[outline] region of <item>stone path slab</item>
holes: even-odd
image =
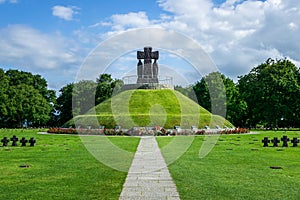
[[[180,200],[180,198],[175,185],[171,177],[164,159],[161,153],[157,143],[155,137],[151,136],[142,136],[131,166],[128,173],[125,183],[124,183],[122,192],[118,200],[147,200],[151,199],[160,200]]]

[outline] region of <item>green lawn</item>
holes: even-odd
[[[262,147],[261,139],[266,136],[272,137],[276,136],[280,138],[286,133],[283,132],[262,132],[261,134],[253,135],[229,135],[220,137],[217,144],[206,158],[201,159],[198,157],[199,151],[205,137],[203,136],[197,136],[188,150],[182,157],[169,166],[170,172],[177,186],[181,199],[263,199],[300,199],[300,195],[299,191],[300,185],[300,147],[290,147],[286,148],[278,147]],[[161,148],[167,145],[172,139],[172,137],[158,137],[157,140]],[[286,132],[289,138],[296,137],[300,138],[300,132]],[[280,166],[284,169],[271,169],[270,166]]]
[[[0,147],[0,199],[81,199],[118,199],[120,193],[127,174],[113,169],[104,165],[93,157],[86,149],[78,136],[62,135],[43,135],[37,134],[37,130],[0,130],[0,136],[1,140],[5,136],[10,137],[14,134],[20,138],[23,137],[35,137],[37,142],[35,147],[20,147],[19,142],[17,147],[11,147],[11,141],[8,147]],[[140,139],[133,137],[110,137],[111,142],[128,151],[134,152]],[[29,164],[30,168],[20,168],[19,165]]]
[[[168,167],[177,187],[182,199],[300,199],[300,147],[276,148],[271,147],[263,148],[261,141],[265,136],[281,138],[284,132],[263,132],[262,134],[252,135],[229,135],[220,137],[217,144],[205,158],[200,159],[198,155],[205,136],[196,136],[192,143],[185,154]],[[121,172],[106,166],[93,157],[87,150],[78,136],[66,135],[43,135],[37,134],[37,130],[0,130],[0,138],[6,136],[10,137],[14,134],[20,138],[24,136],[28,139],[30,137],[35,137],[37,142],[35,147],[19,147],[10,147],[0,147],[0,199],[118,199],[121,189],[126,177],[126,172]],[[112,143],[125,150],[131,152],[135,151],[139,141],[137,137],[108,137]],[[161,149],[169,144],[175,137],[156,137]],[[286,132],[289,138],[296,137],[300,138],[300,132]],[[188,143],[187,137],[176,137],[176,143],[182,141]],[[280,166],[284,169],[271,170],[269,166]],[[20,168],[19,165],[29,164],[30,168]],[[86,136],[91,138],[96,137]]]

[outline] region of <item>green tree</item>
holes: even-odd
[[[197,100],[197,98],[193,89],[194,85],[190,85],[186,87],[183,87],[179,85],[175,85],[174,88],[174,90],[180,91],[179,92],[193,100],[198,103]]]
[[[194,90],[197,99],[196,102],[200,105],[207,110],[211,112],[211,101],[208,87],[206,83],[205,78],[200,79],[202,80],[196,82],[196,83],[193,87],[193,92]]]
[[[239,90],[237,84],[234,83],[231,79],[224,76],[222,76],[223,81],[226,91],[226,119],[228,120],[236,126],[240,126],[241,127],[245,126],[246,122],[246,118],[247,104],[240,96]]]
[[[60,94],[56,102],[57,102],[56,109],[58,112],[58,126],[62,125],[63,124],[69,120],[72,119],[73,115],[72,110],[72,94],[74,86],[74,83],[71,83],[67,85],[60,89]]]
[[[1,68],[0,73],[0,85],[1,89],[0,100],[1,100],[0,107],[0,126],[5,127],[21,127],[25,121],[35,126],[39,126],[46,125],[50,117],[50,112],[54,107],[56,97],[54,91],[47,89],[47,84],[46,80],[39,75],[34,75],[30,73],[16,70],[8,70],[5,72]]]
[[[199,105],[200,105],[206,109],[214,114],[220,115],[225,117],[226,113],[226,93],[224,85],[223,80],[225,76],[218,72],[213,72],[203,77],[200,81],[195,84],[193,88],[197,98]]]
[[[48,103],[49,102],[50,102],[51,110],[50,115],[50,119],[48,123],[47,124],[52,127],[54,126],[58,126],[59,122],[59,117],[57,108],[58,106],[57,102],[56,93],[54,90],[48,90],[47,98],[46,98]]]
[[[247,102],[248,109],[247,112],[249,125],[254,126],[261,124],[269,127],[286,126],[295,126],[299,120],[299,96],[300,92],[299,88],[299,69],[290,61],[286,59],[277,60],[269,59],[267,61],[252,69],[249,74],[240,77],[239,82],[239,87],[242,98]]]
[[[10,86],[16,86],[22,84],[30,85],[34,87],[44,98],[47,98],[48,92],[47,85],[47,81],[39,75],[34,75],[28,72],[21,71],[17,70],[7,70],[6,73],[7,78],[8,77]]]
[[[2,127],[5,119],[6,119],[8,113],[7,110],[7,105],[8,97],[7,93],[9,84],[9,82],[5,74],[4,70],[0,69],[0,89],[1,87],[0,94],[0,127]]]
[[[80,115],[85,113],[90,109],[96,105],[95,102],[95,96],[97,84],[93,81],[87,80],[83,80],[79,82],[74,84],[72,95],[72,105],[73,115],[75,116]]]
[[[58,116],[58,125],[62,125],[73,118],[74,117],[78,115],[86,113],[88,110],[95,106],[95,93],[97,84],[93,81],[89,80],[83,80],[77,83],[72,83],[67,85],[60,89],[60,94],[58,98],[57,99],[57,107],[56,107],[59,115]]]
[[[96,104],[98,104],[104,101],[109,98],[114,94],[119,92],[123,84],[123,82],[122,81],[117,79],[113,79],[110,74],[101,74],[97,80],[96,79],[97,84],[96,93]]]
[[[68,85],[60,89],[60,94],[57,100],[57,104],[56,109],[59,113],[58,118],[59,125],[62,125],[71,119],[75,116],[80,115],[85,113],[96,105],[108,99],[112,96],[114,92],[119,92],[123,84],[122,80],[113,79],[110,74],[102,74],[97,78],[96,82],[88,80],[83,80],[77,83],[68,84]]]
[[[205,76],[192,87],[196,95],[198,103],[203,107],[212,113],[212,106],[214,109],[213,113],[224,115],[230,121],[237,126],[243,126],[246,120],[245,118],[247,106],[246,102],[241,99],[237,85],[229,78],[219,72],[213,72]],[[224,114],[226,110],[226,115]]]
[[[9,98],[8,103],[8,116],[7,122],[8,126],[13,127],[22,127],[24,122],[32,123],[33,126],[39,126],[47,124],[48,120],[50,119],[50,115],[51,107],[47,101],[33,86],[24,84],[20,84],[16,86],[10,86],[8,94]]]

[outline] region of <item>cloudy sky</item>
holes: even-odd
[[[93,0],[89,1],[53,0],[0,0],[0,67],[4,69],[16,69],[41,74],[48,82],[49,88],[57,90],[68,83],[73,82],[77,79],[78,73],[91,54],[104,42],[129,31],[146,28],[158,28],[169,31],[173,31],[199,45],[214,63],[219,71],[232,79],[236,80],[238,76],[248,73],[250,69],[266,60],[270,57],[279,59],[287,57],[300,67],[300,1],[294,0],[179,0],[117,0],[101,1]],[[185,56],[168,51],[168,44],[160,46],[158,41],[153,41],[153,46],[160,50],[160,56],[159,63],[166,68],[162,69],[168,76],[168,70],[173,69],[191,83],[197,79],[191,69],[191,64]],[[135,53],[137,46],[130,45],[120,48],[125,50],[112,59],[105,72],[110,72],[116,78],[135,73],[136,60]],[[133,40],[144,40],[145,36],[138,34],[133,38],[123,34],[124,44],[128,44]],[[186,45],[175,36],[172,41],[178,47]],[[100,55],[93,67],[98,69],[103,64]],[[150,36],[147,44],[152,46]],[[122,44],[112,43],[116,45],[110,51]],[[199,51],[192,53],[196,58]]]

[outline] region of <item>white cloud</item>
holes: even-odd
[[[288,28],[291,30],[297,30],[298,29],[298,25],[296,23],[292,22],[288,24]]]
[[[78,14],[77,10],[79,10],[79,8],[75,6],[66,6],[68,7],[64,6],[57,5],[53,7],[52,8],[52,12],[53,16],[55,16],[68,21],[73,20],[73,16],[76,14]]]
[[[220,5],[214,5],[212,0],[157,0],[158,4],[166,13],[162,14],[155,20],[150,20],[145,12],[112,15],[105,25],[111,27],[109,34],[116,33],[134,28],[140,28],[150,26],[157,26],[172,30],[178,31],[196,40],[213,59],[221,71],[234,78],[239,75],[247,73],[252,67],[265,61],[268,57],[279,58],[288,57],[298,63],[300,60],[300,36],[299,23],[300,13],[300,2],[292,0],[267,0],[263,1],[259,0],[228,0],[224,3]]]
[[[52,81],[51,86],[52,88],[59,89],[64,84],[72,82],[70,78],[75,76],[76,70],[81,63],[81,59],[80,55],[76,49],[77,47],[75,43],[63,37],[59,33],[49,34],[45,34],[30,27],[19,25],[14,25],[1,29],[0,30],[0,65],[6,69],[19,67],[18,69],[40,74],[47,78],[47,80]]]
[[[0,4],[7,2],[10,3],[18,3],[18,0],[0,0]]]
[[[127,14],[116,14],[111,16],[110,19],[111,22],[102,22],[101,25],[104,26],[112,26],[112,29],[115,31],[122,31],[131,28],[140,27],[146,27],[150,25],[151,23],[148,18],[148,17],[145,12],[131,12]]]
[[[15,25],[0,29],[0,66],[15,66],[21,69],[49,76],[53,86],[59,89],[61,85],[59,81],[66,83],[73,82],[69,79],[75,75],[81,62],[81,55],[86,54],[89,49],[108,36],[136,28],[155,27],[161,27],[167,30],[177,31],[195,40],[212,58],[222,72],[233,78],[246,73],[253,67],[265,61],[268,57],[277,58],[287,57],[299,66],[300,60],[300,21],[300,1],[290,0],[228,0],[220,5],[215,5],[212,0],[157,0],[158,4],[163,11],[155,18],[150,19],[146,12],[131,12],[124,14],[114,14],[107,19],[87,27],[72,32],[81,44],[65,38],[58,33],[43,33],[27,26]],[[155,38],[161,38],[158,32],[153,32],[146,37],[138,34],[131,37],[131,41],[116,44],[115,48],[127,49],[125,44],[140,44],[139,48],[144,47],[139,40],[144,40],[145,45],[155,44],[154,47],[159,48],[159,44],[167,41],[176,43],[182,46],[190,46],[176,37],[156,42]],[[79,9],[78,7],[57,5],[52,8],[52,15],[65,20],[73,20]],[[0,3],[17,3],[17,0],[0,0]],[[176,55],[182,55],[179,50]],[[172,65],[169,63],[159,63],[161,64]],[[108,59],[110,54],[106,51]],[[168,43],[163,45],[168,48]],[[93,68],[98,63],[93,63]],[[164,61],[161,57],[159,61]]]
[[[233,77],[248,72],[250,68],[264,61],[269,57],[278,58],[289,57],[299,64],[300,58],[299,52],[300,46],[298,42],[300,39],[299,22],[300,14],[299,10],[300,6],[300,1],[286,0],[287,1],[276,0],[268,0],[264,1],[254,0],[243,1],[237,0],[228,0],[220,6],[213,6],[212,2],[208,0],[184,0],[180,1],[170,0],[159,0],[159,5],[165,10],[172,13],[172,19],[163,23],[163,27],[174,29],[184,33],[190,36],[199,42],[210,54],[218,66],[222,70]]]
[[[135,29],[128,31],[124,31],[109,38],[101,43],[91,52],[78,72],[77,76],[78,80],[85,79],[94,79],[96,75],[104,72],[111,73],[119,78],[121,78],[131,70],[135,71],[137,63],[136,54],[136,50],[142,50],[143,47],[151,45],[154,50],[160,50],[159,66],[168,65],[173,67],[173,69],[186,78],[187,82],[192,80],[191,84],[195,82],[195,78],[197,75],[199,81],[200,76],[217,70],[209,58],[203,51],[196,42],[183,35],[171,30],[169,31],[161,28],[149,27],[150,28]],[[166,57],[164,56],[166,52],[173,55],[185,62],[178,62],[178,59],[174,63],[174,58]],[[124,63],[124,59],[120,59],[126,52],[130,54],[131,58]],[[160,76],[170,75],[169,73],[163,74],[167,71],[160,71]],[[187,63],[190,68],[194,70],[192,74],[187,67]],[[98,68],[93,67],[98,63],[102,63]],[[118,63],[114,62],[117,58],[119,62]],[[197,52],[198,56],[195,56],[195,52]]]
[[[72,63],[76,61],[74,53],[68,49],[70,44],[68,41],[58,34],[52,35],[43,34],[36,30],[29,27],[18,25],[14,25],[0,30],[0,44],[2,47],[0,50],[0,56],[2,61],[9,61],[15,62],[19,60],[23,62],[23,57],[30,61],[35,67],[46,69],[51,69],[60,67],[61,62],[68,63]]]

